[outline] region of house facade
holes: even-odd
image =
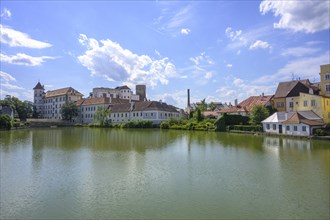
[[[111,110],[111,114],[109,118],[111,122],[116,123],[123,123],[134,120],[149,120],[156,124],[160,124],[160,123],[169,119],[173,117],[179,118],[183,116],[181,112],[177,110],[174,106],[168,105],[166,103],[154,101],[147,101],[143,102],[135,102],[120,104],[110,105],[109,109]]]
[[[322,118],[312,111],[299,111],[297,112],[277,112],[270,116],[262,122],[264,132],[276,134],[298,135],[301,136],[308,136],[312,135],[315,129],[323,127],[324,125]]]
[[[129,100],[125,99],[104,97],[98,97],[96,98],[89,98],[78,100],[76,103],[78,107],[79,113],[79,115],[74,119],[76,123],[77,122],[84,124],[97,122],[98,121],[94,119],[94,115],[95,115],[99,107],[108,108],[109,108],[110,104],[114,105],[118,104],[122,104],[129,103]]]
[[[295,106],[294,97],[298,97],[301,93],[314,94],[318,94],[318,87],[310,83],[309,80],[294,80],[292,81],[284,82],[280,82],[275,93],[274,98],[273,107],[279,111],[288,111],[286,112],[293,111],[293,110]]]

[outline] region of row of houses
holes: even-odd
[[[311,135],[315,129],[330,125],[330,64],[320,65],[320,82],[312,83],[307,79],[302,80],[298,79],[279,83],[274,95],[268,95],[252,96],[239,103],[235,99],[235,105],[212,111],[208,111],[204,112],[204,116],[217,118],[222,116],[224,114],[239,114],[245,116],[249,116],[254,106],[258,105],[271,106],[278,111],[262,122],[264,131],[271,133],[297,135]]]
[[[146,96],[146,89],[145,85],[136,85],[136,93],[135,95],[127,85],[114,88],[94,88],[93,91],[88,98],[83,98],[83,95],[72,87],[64,88],[45,92],[44,86],[39,81],[34,88],[34,106],[35,106],[40,118],[53,119],[62,119],[61,110],[62,106],[67,102],[75,102],[78,108],[79,115],[73,119],[77,123],[91,123],[95,122],[94,116],[100,106],[107,108],[112,111],[108,121],[118,123],[124,123],[133,120],[151,120],[154,124],[158,124],[172,117],[182,117],[183,113],[180,109],[162,102],[152,101],[147,101]]]

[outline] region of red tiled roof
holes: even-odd
[[[68,88],[56,89],[58,90],[47,91],[45,96],[46,98],[50,97],[66,95],[72,95],[83,96],[83,94],[82,94],[76,90],[71,87],[66,87]]]
[[[300,114],[296,112],[289,118],[289,119],[283,122],[283,124],[299,124],[301,123],[306,124],[312,126],[321,126],[325,124],[321,121],[319,120],[311,120],[304,117]]]
[[[177,112],[176,108],[174,106],[168,105],[165,103],[153,101],[146,101],[144,102],[125,103],[123,104],[111,104],[111,111],[114,112],[121,112],[136,111],[140,111],[157,110],[171,112]]]
[[[267,96],[251,96],[245,100],[241,102],[236,106],[231,107],[229,108],[223,109],[218,112],[223,113],[233,113],[238,112],[236,113],[243,112],[250,112],[253,108],[254,106],[259,105],[264,105],[269,104],[271,100],[273,97],[273,95],[269,95]]]

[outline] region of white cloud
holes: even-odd
[[[21,87],[16,85],[12,84],[12,82],[16,82],[16,79],[11,75],[5,72],[1,71],[0,72],[0,82],[1,88],[0,86],[1,99],[7,95],[15,95],[15,97],[19,97],[19,96],[22,92],[23,91],[16,92],[11,90],[23,90],[25,89]],[[7,91],[2,89],[7,89],[12,91]]]
[[[18,53],[18,54],[11,56],[6,55],[4,54],[0,54],[0,58],[1,62],[6,62],[12,64],[19,65],[32,66],[36,66],[40,65],[48,59],[56,59],[53,57],[45,56],[37,57],[33,57],[22,53]]]
[[[14,90],[24,90],[24,88],[16,85],[10,84],[9,82],[5,82],[0,85],[2,86],[0,87],[9,89]]]
[[[330,28],[330,22],[329,15],[330,5],[328,0],[322,1],[308,0],[300,1],[285,1],[263,0],[260,5],[260,11],[263,15],[269,12],[273,13],[275,17],[280,17],[279,23],[274,23],[274,28],[287,29],[293,30],[295,32],[315,33],[316,32],[328,29]]]
[[[174,77],[179,77],[176,72],[175,65],[171,63],[167,57],[157,60],[153,59],[146,55],[137,55],[127,49],[122,48],[119,44],[112,41],[110,39],[98,41],[92,38],[87,38],[87,36],[81,33],[79,40],[80,44],[87,46],[88,50],[82,55],[77,58],[81,64],[91,71],[91,76],[101,76],[110,81],[116,81],[135,84],[142,83],[147,84],[152,87],[156,86],[159,83],[165,85],[169,83],[169,78]]]
[[[231,28],[232,27],[227,27],[225,31],[226,36],[233,42],[235,42],[235,44],[230,44],[232,45],[230,46],[235,48],[245,46],[247,43],[247,39],[242,34],[242,30],[238,30],[236,31]]]
[[[6,26],[0,24],[1,34],[0,38],[0,42],[4,44],[8,44],[11,47],[22,47],[39,49],[51,47],[52,45],[48,43],[32,39],[30,37],[28,34],[18,31],[15,30],[7,26]]]
[[[7,73],[2,71],[0,71],[0,77],[5,81],[16,81],[16,79],[14,77]]]
[[[267,83],[272,83],[282,81],[288,81],[292,79],[292,73],[295,77],[299,77],[302,79],[308,79],[315,80],[319,81],[319,77],[320,65],[324,64],[328,64],[330,61],[330,55],[329,51],[325,53],[318,56],[309,57],[305,57],[293,60],[289,62],[284,66],[274,73],[267,75],[262,76],[254,81],[254,83],[262,84]]]
[[[261,49],[265,49],[270,48],[270,46],[267,42],[259,40],[257,40],[257,41],[250,45],[249,49],[252,50],[260,48]]]
[[[153,95],[152,97],[149,97],[153,100],[161,100],[166,103],[180,108],[183,109],[187,106],[187,90],[180,90],[170,93],[166,93]],[[191,98],[191,101],[193,101],[193,98]]]
[[[169,33],[173,36],[175,36],[179,33],[184,34],[189,34],[190,30],[186,28],[184,28],[188,22],[192,15],[192,11],[193,7],[192,4],[186,5],[183,7],[178,7],[178,3],[174,2],[171,2],[167,3],[161,2],[160,4],[164,6],[166,6],[161,10],[161,14],[158,18],[154,23],[157,27],[157,32],[162,33]]]
[[[266,95],[273,95],[276,88],[278,86],[274,84],[270,85],[258,85],[255,83],[251,81],[245,81],[242,79],[232,76],[228,76],[226,80],[227,82],[225,86],[219,88],[216,92],[219,96],[219,99],[223,102],[225,102],[233,104],[234,100],[238,98],[238,102],[240,102],[251,96],[257,96],[263,93]]]
[[[190,34],[191,30],[187,28],[183,28],[182,30],[181,28],[181,34],[186,35]]]
[[[7,19],[11,18],[11,13],[9,9],[5,8],[1,11],[1,16],[0,17],[3,17],[1,18]]]
[[[212,78],[214,75],[214,73],[212,72],[206,72],[204,76],[204,78],[208,80]]]
[[[229,68],[233,68],[231,67],[234,65],[230,64],[225,65]]]
[[[283,56],[289,56],[300,57],[308,55],[311,55],[316,53],[320,51],[320,48],[301,47],[300,47],[291,47],[293,48],[288,48],[284,50],[283,51],[281,54]]]
[[[214,63],[213,59],[204,52],[201,53],[201,54],[195,57],[191,57],[189,58],[191,62],[192,61],[195,65],[213,65]]]

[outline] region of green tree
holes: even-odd
[[[208,108],[212,111],[214,111],[217,107],[217,105],[212,102],[208,105]]]
[[[250,121],[251,124],[256,125],[260,125],[262,121],[268,117],[269,116],[269,112],[267,108],[263,105],[257,105],[255,106],[254,106],[251,112]]]
[[[102,126],[106,125],[108,116],[111,114],[111,110],[110,110],[105,106],[98,106],[96,112],[93,117],[95,120],[99,121],[101,126]]]
[[[78,108],[76,104],[77,103],[72,102],[68,102],[64,104],[63,103],[61,110],[61,114],[63,119],[65,120],[69,120],[71,121],[73,117],[79,116],[78,115]]]
[[[32,116],[33,108],[33,106],[31,102],[25,101],[24,102],[15,97],[10,97],[12,96],[7,95],[5,99],[0,101],[0,105],[3,105],[12,107],[17,114],[19,118],[21,121],[25,121],[26,119],[27,118]]]
[[[203,112],[207,110],[207,105],[205,99],[205,97],[202,101],[201,99],[201,103],[202,104],[198,105],[198,110],[199,108],[201,112]]]
[[[200,108],[197,108],[197,109],[194,114],[194,118],[199,122],[203,120],[203,116],[201,112]]]
[[[8,115],[6,115],[0,114],[0,128],[4,129],[8,129],[8,130],[13,126],[13,122],[11,117]]]

